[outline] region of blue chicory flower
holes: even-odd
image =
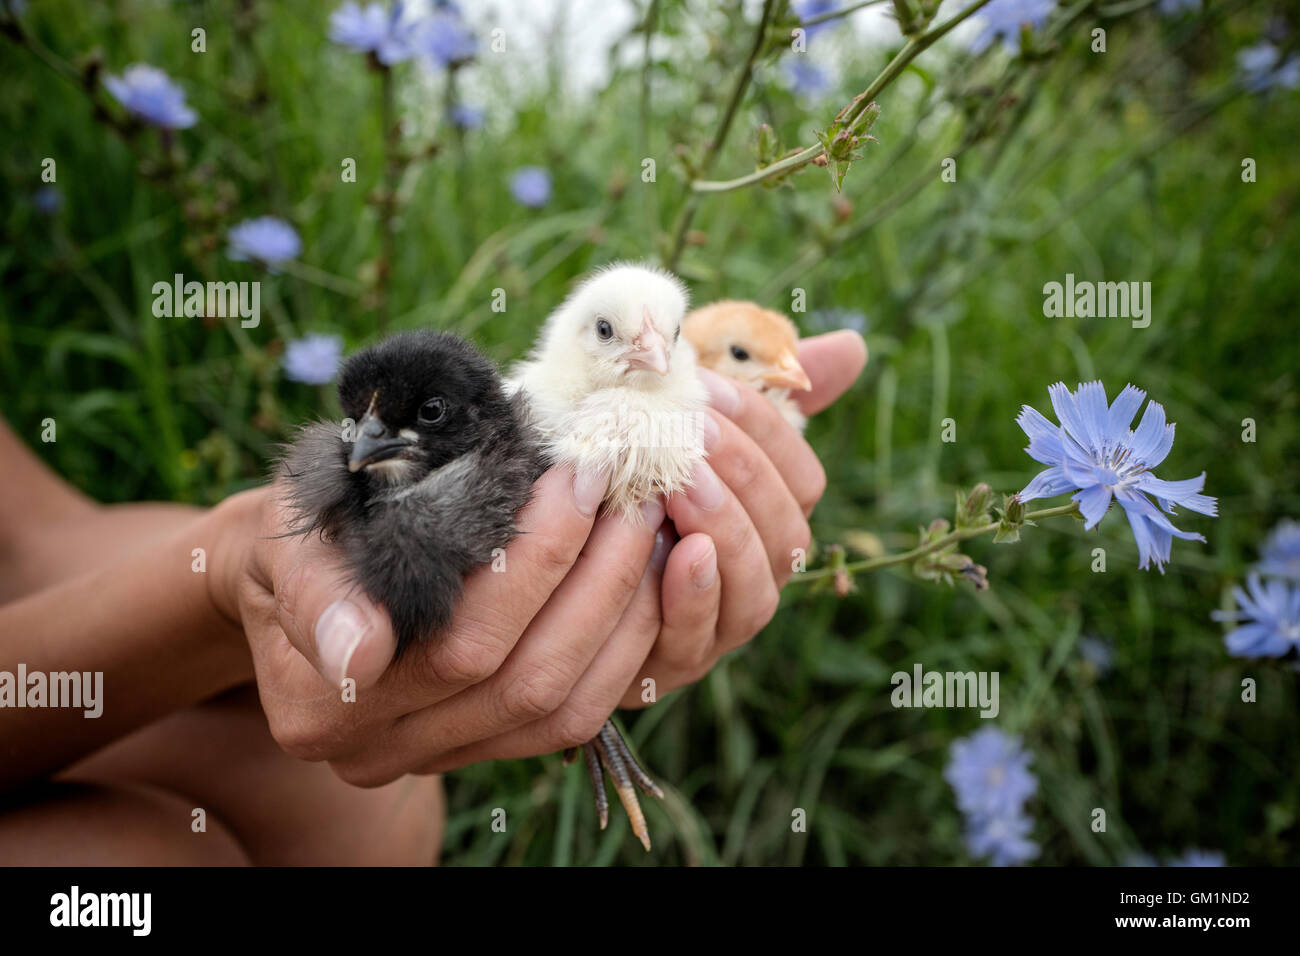
[[[1300,57],[1293,53],[1283,60],[1277,47],[1266,39],[1255,45],[1238,51],[1237,64],[1244,85],[1252,92],[1263,92],[1276,87],[1294,90],[1300,86]]]
[[[1247,580],[1247,588],[1235,587],[1233,592],[1238,606],[1234,611],[1214,611],[1211,616],[1216,620],[1236,622],[1242,624],[1228,633],[1224,639],[1228,652],[1235,656],[1250,658],[1283,656],[1293,648],[1300,648],[1300,586],[1279,578],[1264,580],[1252,573]]]
[[[228,256],[235,261],[252,261],[264,264],[274,273],[283,263],[293,260],[301,253],[302,243],[298,233],[290,224],[270,215],[240,222],[229,230],[227,237],[229,243]]]
[[[786,62],[786,73],[790,88],[796,94],[813,99],[820,97],[831,87],[831,81],[828,72],[820,66],[809,61],[806,54],[798,54]]]
[[[977,54],[987,49],[996,39],[1001,38],[1006,49],[1015,50],[1022,24],[1029,24],[1035,29],[1042,28],[1056,0],[994,0],[980,10],[976,17],[983,27],[971,42],[970,49]]]
[[[521,204],[534,208],[540,208],[549,202],[552,190],[551,177],[547,170],[534,166],[525,166],[516,170],[512,177],[510,187],[513,197]]]
[[[1038,855],[1038,846],[1028,837],[1034,823],[1024,812],[1024,804],[1037,790],[1037,780],[1029,770],[1032,754],[1023,748],[1021,739],[1007,734],[996,727],[988,727],[953,742],[944,777],[953,788],[958,806],[966,818],[966,847],[973,857],[990,859],[997,866],[1024,863]]]
[[[1217,499],[1201,494],[1206,474],[1180,481],[1165,481],[1155,477],[1151,470],[1163,462],[1172,445],[1175,425],[1166,423],[1163,406],[1149,401],[1136,432],[1128,428],[1147,393],[1127,384],[1108,409],[1106,391],[1100,381],[1081,383],[1073,394],[1060,382],[1048,387],[1052,405],[1061,424],[1056,426],[1030,406],[1023,406],[1017,421],[1031,440],[1026,452],[1037,461],[1052,466],[1037,475],[1018,496],[1024,501],[1052,497],[1072,490],[1088,531],[1096,526],[1108,510],[1112,497],[1120,503],[1128,518],[1139,550],[1140,568],[1146,569],[1153,560],[1160,571],[1170,559],[1172,537],[1205,541],[1202,535],[1178,530],[1165,515],[1175,514],[1175,504],[1208,516],[1217,515]],[[1154,496],[1159,508],[1148,497]]]
[[[1023,864],[1037,857],[1039,853],[1039,846],[1029,836],[1033,827],[1033,820],[1024,814],[1011,814],[993,817],[973,817],[968,819],[964,843],[972,857],[987,859],[992,866],[1009,866]]]
[[[955,792],[958,806],[965,814],[989,818],[1010,816],[1019,813],[1024,803],[1037,791],[1037,780],[1028,768],[1034,756],[1023,748],[1021,739],[994,727],[987,727],[954,742],[944,776]]]
[[[63,206],[63,195],[57,187],[52,185],[45,185],[36,190],[32,197],[32,202],[37,211],[47,216],[53,216],[60,212]]]
[[[1104,638],[1088,635],[1080,638],[1076,644],[1081,658],[1093,667],[1099,676],[1107,674],[1113,666],[1114,652],[1113,645]]]
[[[1200,4],[1200,0],[1159,0],[1157,7],[1158,11],[1163,15],[1168,16],[1172,16],[1193,8],[1199,8]]]
[[[449,67],[471,60],[477,54],[477,41],[472,32],[461,19],[454,7],[448,6],[434,11],[423,25],[419,44],[423,52],[438,66]]]
[[[462,129],[477,129],[483,126],[486,114],[483,109],[459,103],[453,106],[451,112],[451,122],[456,126]]]
[[[1171,858],[1166,865],[1172,867],[1225,867],[1225,856],[1220,852],[1189,848],[1179,857]]]
[[[389,10],[380,2],[363,5],[349,0],[334,11],[330,17],[330,39],[357,52],[372,53],[383,65],[390,65],[410,59],[415,53],[414,45],[422,25],[421,18],[408,16],[406,4],[400,0]]]
[[[802,0],[794,4],[794,11],[800,22],[804,24],[808,21],[832,12],[837,8],[837,0]],[[818,33],[831,29],[843,22],[842,20],[830,20],[805,27],[805,36],[810,39]]]
[[[330,382],[337,372],[342,359],[343,345],[340,336],[325,334],[309,334],[301,338],[288,342],[283,360],[283,365],[286,377],[300,383],[318,385]]]
[[[134,64],[127,67],[120,77],[111,75],[105,76],[104,83],[109,92],[134,116],[154,126],[166,129],[185,129],[197,123],[197,115],[186,103],[184,90],[162,70],[147,64]]]
[[[1300,582],[1300,523],[1287,519],[1280,522],[1270,533],[1261,549],[1260,560],[1256,567],[1259,574],[1266,576],[1289,578]]]

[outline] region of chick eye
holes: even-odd
[[[604,319],[599,319],[596,324],[596,329],[599,340],[606,341],[610,339],[614,333],[610,322]]]
[[[421,407],[418,416],[421,425],[433,425],[439,423],[446,415],[446,401],[439,397],[428,399]]]
[[[730,349],[732,357],[739,361],[747,361],[750,357],[749,353],[743,348],[737,345],[732,345]]]

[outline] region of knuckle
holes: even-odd
[[[464,632],[457,632],[425,654],[426,667],[434,683],[452,687],[462,687],[479,683],[494,674],[504,662],[507,650],[501,643],[485,639],[486,635],[473,636]]]
[[[754,449],[746,447],[737,450],[735,454],[728,456],[726,464],[728,470],[727,484],[738,497],[755,486],[764,472],[756,455],[761,453]]]
[[[559,578],[565,576],[576,558],[573,547],[562,537],[537,531],[531,541],[531,559],[541,573],[549,578]]]
[[[331,749],[327,744],[327,738],[313,721],[279,708],[265,708],[270,733],[274,741],[286,754],[297,759],[312,762],[324,760],[331,756]]]
[[[827,477],[826,472],[819,459],[815,455],[811,459],[812,463],[808,474],[801,490],[800,503],[808,512],[819,502],[827,487]]]
[[[617,587],[612,593],[624,596],[637,590],[644,575],[644,569],[624,561],[616,564],[611,572]]]
[[[763,629],[775,615],[779,604],[779,593],[774,584],[769,582],[763,588],[761,594],[750,605],[748,613],[744,616],[742,626],[735,640],[728,642],[728,649],[744,643],[751,639]]]
[[[807,521],[800,518],[792,534],[792,541],[788,552],[792,552],[796,549],[802,551],[806,554],[811,545],[811,529]]]
[[[500,700],[501,707],[512,724],[517,725],[548,717],[560,710],[567,698],[571,689],[568,680],[553,667],[540,664],[530,668],[516,680],[507,683]]]
[[[330,761],[330,766],[335,775],[349,785],[365,789],[371,789],[387,785],[402,775],[402,771],[375,765],[365,760],[349,760]]]
[[[608,718],[608,713],[582,705],[572,705],[562,708],[555,716],[553,721],[555,749],[563,749],[579,746],[595,738]]]

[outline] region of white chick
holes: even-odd
[[[798,430],[803,431],[807,421],[792,394],[792,390],[805,391],[811,389],[811,381],[797,359],[798,335],[794,324],[782,314],[745,301],[723,300],[692,311],[685,320],[683,332],[698,352],[699,364],[714,371],[750,385],[765,395]]]
[[[688,489],[693,469],[704,457],[701,426],[707,394],[697,376],[694,349],[680,334],[688,303],[687,289],[671,273],[638,264],[614,263],[586,278],[548,318],[530,356],[511,371],[510,384],[526,393],[531,421],[541,435],[544,454],[553,462],[610,474],[605,503],[610,512],[640,521],[639,505],[656,495],[671,495]]]

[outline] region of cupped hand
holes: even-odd
[[[359,785],[380,785],[408,772],[437,772],[480,760],[546,753],[594,738],[649,652],[659,630],[658,575],[651,558],[664,509],[661,501],[646,503],[641,523],[597,514],[606,479],[554,467],[537,482],[532,500],[518,518],[519,533],[499,560],[470,574],[449,629],[393,660],[396,647],[388,615],[351,584],[334,547],[314,536],[284,536],[288,515],[280,501],[278,484],[257,492],[255,543],[238,571],[234,604],[250,644],[261,700],[273,735],[285,751],[307,760],[327,760],[342,778]]]
[[[808,545],[806,517],[824,489],[824,472],[808,445],[760,395],[715,377],[709,381],[713,407],[706,430],[713,466],[703,465],[693,490],[668,502],[647,502],[641,523],[597,514],[606,479],[555,467],[542,476],[518,521],[520,532],[498,561],[469,575],[450,628],[394,660],[396,645],[388,615],[351,584],[334,547],[316,537],[284,536],[288,518],[276,485],[231,500],[253,529],[246,557],[237,563],[229,605],[248,637],[263,708],[273,735],[285,751],[304,759],[328,761],[341,778],[361,786],[381,785],[409,772],[438,773],[475,762],[555,752],[590,740],[617,705],[636,706],[703,675],[721,654],[754,636],[775,612],[777,589],[788,579],[792,549]],[[836,333],[803,342],[800,357],[815,384],[802,403],[809,415],[833,401],[861,371],[866,351],[854,333]],[[663,523],[666,510],[677,529]]]
[[[700,370],[711,397],[704,437],[709,449],[708,462],[700,466],[692,489],[667,501],[667,511],[680,538],[669,553],[662,580],[662,629],[649,658],[620,702],[623,707],[645,706],[654,696],[703,677],[722,655],[750,640],[769,622],[777,607],[779,591],[792,575],[797,549],[808,549],[810,534],[807,518],[825,490],[826,473],[805,438],[759,393],[706,370]],[[865,343],[855,331],[843,330],[801,340],[798,358],[812,381],[812,390],[798,395],[801,411],[811,416],[834,402],[859,376],[868,358]]]

